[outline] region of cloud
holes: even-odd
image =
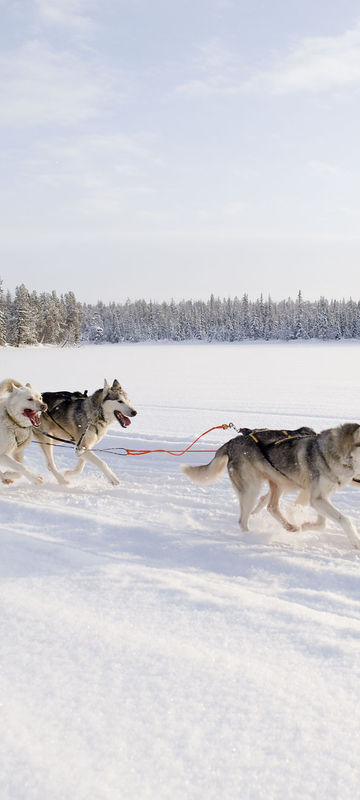
[[[360,20],[352,28],[336,36],[321,36],[307,37],[293,46],[285,56],[279,57],[265,69],[253,72],[248,78],[244,76],[244,68],[238,55],[222,46],[219,41],[214,41],[201,48],[199,57],[193,62],[193,76],[176,88],[177,92],[190,97],[217,95],[227,96],[251,93],[260,93],[274,95],[284,95],[300,93],[320,93],[347,88],[360,87]]]
[[[201,96],[207,96],[217,94],[231,94],[238,93],[240,89],[238,76],[239,70],[238,56],[226,48],[221,40],[214,38],[201,46],[199,51],[193,62],[192,69],[197,75],[197,76],[177,86],[176,92],[185,95],[192,97]]]
[[[0,120],[3,124],[36,125],[52,123],[72,125],[97,116],[111,93],[111,77],[66,51],[55,51],[47,45],[36,40],[26,44],[17,50],[0,56]]]
[[[95,4],[87,2],[89,0],[35,0],[35,6],[40,18],[45,24],[64,27],[69,29],[71,28],[82,33],[87,33],[93,30],[94,24],[91,18],[85,13],[86,9],[90,9]]]
[[[331,176],[343,176],[344,174],[343,170],[339,166],[335,164],[319,160],[310,160],[307,165],[311,172],[315,173],[316,175]]]
[[[98,212],[97,224],[108,215],[120,211],[124,213],[133,202],[138,212],[145,202],[146,209],[148,204],[147,197],[153,193],[152,185],[153,173],[157,176],[159,169],[159,161],[152,149],[152,142],[141,136],[128,136],[120,134],[84,134],[64,137],[56,142],[39,142],[33,155],[23,165],[23,170],[27,175],[38,195],[56,199],[72,214],[79,215]]]
[[[358,21],[353,28],[338,36],[308,37],[303,40],[283,59],[268,70],[255,74],[243,85],[243,89],[254,90],[264,90],[274,94],[285,94],[303,92],[318,93],[340,88],[360,86],[360,24]]]

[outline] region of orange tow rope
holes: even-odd
[[[209,429],[196,438],[188,447],[183,450],[167,450],[163,449],[147,450],[139,450],[123,448],[127,455],[143,455],[153,453],[165,453],[169,454],[173,456],[181,456],[190,451],[197,442],[203,437],[212,431],[219,429],[223,429],[224,430],[230,427],[235,427],[232,423],[215,426]],[[207,453],[216,452],[216,448],[211,450],[197,450],[194,452],[201,453]]]

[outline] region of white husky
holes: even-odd
[[[43,478],[25,466],[22,462],[24,448],[31,442],[33,426],[40,425],[39,413],[46,410],[47,406],[43,401],[40,393],[28,384],[24,386],[14,379],[5,379],[0,384],[0,464],[7,468],[6,473],[0,473],[0,478],[3,483],[11,483],[13,479],[22,475],[35,484],[43,483]]]

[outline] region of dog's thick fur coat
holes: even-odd
[[[82,472],[86,462],[90,462],[101,470],[111,484],[116,485],[121,482],[103,460],[90,450],[105,436],[110,425],[116,420],[123,427],[130,425],[130,417],[134,417],[138,412],[130,405],[128,396],[115,378],[111,387],[105,379],[103,388],[97,390],[89,396],[85,393],[64,391],[54,392],[44,392],[43,397],[48,407],[48,411],[42,415],[39,428],[34,433],[44,453],[49,470],[53,473],[60,484],[68,483],[68,478]],[[75,468],[67,471],[64,475],[57,469],[53,455],[53,445],[60,444],[60,440],[65,440],[74,444],[78,462]]]
[[[299,431],[288,432],[294,436],[286,438],[282,431],[262,431],[260,445],[249,435],[237,436],[218,449],[214,458],[208,465],[197,466],[182,465],[183,472],[196,483],[205,485],[218,479],[226,466],[240,502],[240,516],[239,523],[243,530],[248,530],[249,515],[260,509],[266,499],[268,511],[288,530],[299,530],[285,519],[279,508],[280,496],[287,491],[300,491],[298,501],[309,504],[319,515],[314,523],[307,522],[301,528],[324,528],[328,518],[340,525],[354,547],[360,548],[360,536],[351,520],[334,507],[329,499],[333,492],[352,481],[360,472],[360,426],[355,423],[346,423],[337,427],[323,431],[317,435],[313,433],[299,435]],[[256,504],[263,481],[268,481],[269,493]]]
[[[0,383],[0,463],[8,469],[5,473],[0,473],[1,480],[5,483],[11,483],[17,477],[23,476],[36,485],[43,482],[43,478],[25,466],[22,462],[26,446],[30,443],[34,427],[40,424],[39,413],[45,411],[47,407],[38,391],[28,383],[24,386],[16,380],[7,378]]]

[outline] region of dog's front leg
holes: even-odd
[[[99,468],[112,485],[119,485],[120,481],[114,473],[109,468],[104,461],[89,449],[81,448],[76,449],[76,454],[79,458],[79,462],[77,466],[74,470],[65,472],[66,476],[80,472],[81,472],[84,467],[86,461],[91,463]]]
[[[310,503],[313,508],[322,516],[327,518],[335,522],[339,523],[351,543],[356,549],[360,549],[360,536],[350,518],[343,514],[337,509],[332,504],[328,499],[320,497],[312,497]]]
[[[68,470],[66,470],[64,474],[66,479],[74,476],[75,475],[80,474],[83,470],[85,466],[85,460],[81,458],[81,454],[76,451],[76,455],[78,456],[78,462],[75,468]]]
[[[0,462],[10,470],[19,474],[27,478],[31,483],[35,484],[39,484],[43,483],[43,477],[37,474],[31,470],[26,467],[23,463],[17,461],[9,455],[4,454],[0,456]]]

